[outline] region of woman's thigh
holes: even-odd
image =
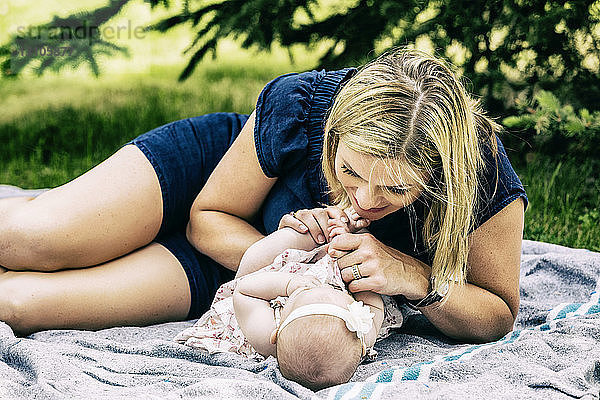
[[[187,275],[178,259],[165,247],[156,243],[152,243],[120,258],[95,267],[59,271],[47,273],[25,271],[21,272],[0,270],[0,320],[5,320],[17,333],[26,334],[39,330],[68,328],[75,329],[96,329],[124,325],[144,325],[186,318],[190,308],[191,298]]]
[[[164,235],[184,229],[189,217],[189,211],[195,197],[220,159],[237,136],[248,116],[231,113],[217,113],[174,122],[155,129],[131,141],[104,162],[73,181],[44,193],[34,199],[10,199],[11,203],[0,199],[0,217],[5,223],[0,225],[0,264],[13,270],[30,270],[51,271],[69,268],[79,268],[99,264],[128,253]]]
[[[34,198],[17,198],[0,200],[0,214],[3,220],[0,229],[0,264],[10,269],[23,270],[51,270],[83,267],[98,264],[122,255],[151,242],[159,230],[162,219],[162,199],[159,181],[151,164],[142,152],[133,145],[123,147],[106,160],[81,176],[63,185],[45,192]]]

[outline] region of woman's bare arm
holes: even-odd
[[[497,340],[513,329],[513,325],[519,309],[519,274],[524,212],[523,200],[519,198],[508,205],[472,233],[468,259],[469,269],[467,278],[469,283],[461,287],[456,287],[449,293],[447,301],[441,305],[434,305],[422,309],[423,314],[439,329],[449,336],[470,341],[484,341]]]
[[[253,113],[232,145],[220,161],[193,203],[187,228],[186,235],[191,244],[199,251],[231,270],[236,271],[245,250],[264,236],[250,224],[256,215],[265,198],[277,179],[269,178],[264,175],[259,163],[254,142],[254,113]]]
[[[476,229],[470,236],[470,249],[468,259],[467,283],[461,286],[453,284],[443,303],[421,308],[422,312],[437,328],[450,337],[473,342],[485,342],[499,339],[512,329],[519,307],[519,275],[524,213],[522,199],[517,199]],[[402,294],[412,301],[426,296],[430,290],[431,267],[421,261],[385,245],[369,234],[346,234],[335,237],[329,245],[329,255],[337,257],[342,276],[351,292],[370,291],[390,295]],[[360,271],[367,278],[354,280],[351,270],[353,264],[360,264]]]

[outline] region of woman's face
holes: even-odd
[[[378,220],[414,202],[419,196],[423,188],[415,182],[405,172],[407,167],[399,161],[390,159],[386,163],[396,171],[400,171],[401,183],[394,179],[388,171],[386,166],[377,158],[354,151],[340,141],[335,158],[335,170],[337,178],[343,186],[354,208],[361,217],[371,220]]]

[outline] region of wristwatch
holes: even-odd
[[[444,299],[447,294],[449,290],[449,283],[447,282],[437,290],[433,289],[425,297],[421,299],[411,300],[405,298],[405,301],[408,306],[413,309],[416,310],[421,307],[429,306],[440,302]],[[435,287],[435,279],[436,278],[432,277],[430,283],[432,288]]]

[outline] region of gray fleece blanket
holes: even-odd
[[[350,383],[314,392],[282,377],[273,358],[258,363],[234,354],[211,354],[175,343],[172,339],[179,331],[192,325],[195,321],[174,322],[146,327],[120,327],[98,331],[58,330],[39,332],[24,338],[16,337],[7,325],[0,321],[0,399],[53,399],[76,398],[112,399],[124,398],[147,399],[297,399],[422,399],[438,398],[451,399],[477,398],[500,399],[534,398],[553,399],[598,399],[600,388],[600,253],[525,240],[522,247],[521,278],[521,306],[515,330],[496,342],[475,345],[455,342],[443,336],[419,313],[409,314],[402,329],[375,346],[379,354],[377,361],[361,365]],[[10,195],[10,190],[0,187],[0,197]]]

